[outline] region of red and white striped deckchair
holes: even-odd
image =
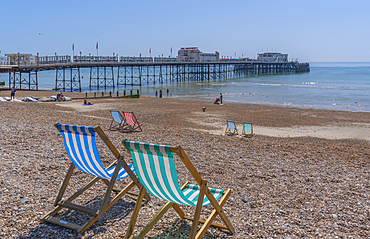
[[[123,112],[125,118],[125,122],[130,126],[132,131],[134,131],[136,129],[140,129],[140,131],[142,131],[141,124],[137,120],[133,112]]]

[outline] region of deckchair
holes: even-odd
[[[225,134],[237,135],[238,133],[238,131],[236,127],[235,122],[231,121],[227,121],[227,128],[226,126]]]
[[[141,124],[137,120],[133,112],[123,112],[125,118],[125,122],[131,127],[131,131],[134,131],[136,129],[140,129],[140,131],[142,131]]]
[[[69,125],[55,124],[55,126],[60,132],[64,139],[64,145],[69,157],[72,162],[54,203],[54,209],[42,218],[44,221],[59,225],[76,231],[80,234],[90,227],[95,221],[102,218],[104,213],[120,199],[126,193],[135,195],[139,194],[129,191],[135,184],[141,189],[143,187],[135,174],[135,171],[132,164],[128,165],[101,129],[100,127],[90,127]],[[97,210],[73,203],[71,202],[100,180],[108,186],[100,208]],[[78,190],[66,199],[62,199],[73,172],[76,167],[83,172],[94,176],[92,180]],[[54,216],[64,208],[66,208],[91,215],[91,218],[82,226],[69,222],[60,219]],[[95,140],[96,132],[115,156],[116,160],[105,169],[102,164]],[[122,189],[114,188],[115,182],[128,177],[132,178],[132,182]],[[108,203],[112,190],[118,194]],[[144,196],[149,200],[149,195]]]
[[[244,122],[243,125],[242,136],[247,137],[251,137],[253,136],[253,132],[252,123],[248,123]]]
[[[123,128],[126,123],[124,119],[121,115],[119,111],[111,110],[110,110],[112,117],[112,121],[109,129],[112,130],[122,130]]]
[[[193,223],[189,238],[202,238],[210,226],[214,226],[228,230],[234,234],[234,228],[225,214],[222,208],[231,194],[231,188],[225,191],[220,189],[208,188],[207,181],[202,178],[185,153],[181,146],[174,147],[129,141],[125,140],[121,141],[131,154],[135,170],[140,181],[144,187],[141,189],[125,238],[143,238],[165,213],[168,209],[172,207],[182,219],[188,219],[193,221]],[[155,197],[168,201],[165,205],[137,236],[132,235],[142,200],[145,190]],[[187,182],[180,188],[173,156],[174,153],[178,155],[197,183],[197,185],[191,184]],[[202,206],[212,205],[214,209],[207,220],[200,219],[200,215]],[[194,217],[187,216],[178,205],[192,206],[196,207]],[[213,222],[217,215],[220,216],[225,225]],[[197,234],[197,227],[199,222],[204,224]]]

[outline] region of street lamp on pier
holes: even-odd
[[[56,63],[58,63],[57,56],[57,52],[55,52],[55,57]]]
[[[82,61],[82,51],[80,51],[80,56],[79,61]]]

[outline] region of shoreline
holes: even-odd
[[[327,106],[315,106],[317,107],[303,105],[300,107],[295,105],[287,104],[268,103],[248,102],[244,102],[228,101],[227,104],[238,104],[255,105],[259,105],[271,107],[290,108],[295,108],[305,110],[326,110],[342,112],[365,113],[370,113],[370,111],[363,110],[359,109],[350,108],[346,107],[346,109],[334,109]],[[85,98],[85,93],[89,94],[87,99],[95,99],[94,93],[82,92],[73,92],[58,90],[58,91],[42,89],[37,91],[31,90],[21,89],[23,90],[17,90],[17,92],[32,92],[30,93],[36,92],[35,94],[39,96],[39,92],[45,92],[40,95],[46,96],[56,95],[58,92],[62,92],[66,96],[79,99]],[[213,98],[211,99],[209,95],[209,100],[203,96],[194,95],[172,96],[168,97],[164,94],[163,98],[169,98],[181,100],[188,100],[202,102],[212,102]],[[108,98],[107,96],[102,97],[100,92],[104,91],[106,96],[109,93],[103,90],[99,90],[101,91],[96,91],[97,95],[96,99],[97,98]],[[0,91],[7,92],[11,90],[7,87],[0,88]],[[154,94],[149,96],[147,95],[142,95],[139,97],[144,97],[155,98]],[[112,98],[116,98],[116,94],[113,92]],[[30,96],[22,93],[22,97]],[[9,97],[11,93],[7,93],[9,94],[5,96]],[[74,94],[78,95],[77,97],[73,97]],[[135,88],[133,94],[137,92]],[[227,93],[223,94],[227,97]],[[0,93],[0,97],[5,97],[1,95]],[[51,93],[48,95],[47,92]],[[217,97],[217,94],[214,95]],[[242,95],[245,93],[241,93]]]

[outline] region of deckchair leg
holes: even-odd
[[[199,221],[201,211],[204,198],[204,195],[207,188],[207,182],[204,180],[202,180],[202,182],[200,186],[200,190],[199,197],[197,203],[196,212],[195,210],[194,218],[191,231],[190,234],[189,239],[194,239],[196,234],[197,228]]]
[[[94,177],[91,181],[84,186],[78,190],[72,195],[67,199],[66,200],[67,202],[71,202],[72,201],[88,189],[97,182],[100,178],[98,177]]]
[[[112,189],[116,181],[116,179],[122,165],[122,155],[119,159],[114,172],[112,176],[108,187],[100,209],[98,215],[98,217],[99,221],[102,217],[105,211],[105,208],[107,205],[108,200],[111,194]]]
[[[171,202],[167,202],[165,205],[145,227],[140,233],[139,232],[138,238],[142,239],[152,228],[165,213],[171,208],[173,203]]]
[[[49,220],[55,215],[62,209],[64,208],[62,204],[64,203],[60,203],[60,202],[68,184],[71,175],[75,167],[73,163],[72,163],[70,167],[66,177],[59,192],[56,200],[54,206],[56,207],[50,212],[41,218],[41,219],[46,221]],[[76,192],[64,201],[66,202],[70,202],[72,201],[89,188],[97,181],[100,179],[96,177],[93,179],[83,187],[81,188]]]
[[[134,228],[137,218],[142,202],[143,199],[145,194],[146,189],[143,186],[140,191],[139,196],[137,200],[135,208],[133,212],[133,214],[131,218],[129,226],[126,233],[125,238],[126,239],[130,238],[133,232]]]
[[[69,169],[65,178],[63,182],[60,190],[58,194],[54,203],[54,206],[57,206],[57,204],[62,198],[64,194],[69,181],[75,168],[75,165],[72,163],[71,162]]]
[[[218,214],[216,209],[215,208],[209,217],[208,217],[203,226],[199,231],[195,239],[202,238],[212,224],[217,215]],[[221,208],[223,207],[229,197],[231,193],[231,191],[230,189],[226,191],[226,192],[220,201],[220,203],[219,204]],[[234,233],[234,229],[233,227],[227,218],[226,219],[228,223],[227,223],[224,221],[227,226],[227,230],[228,229],[233,233]]]
[[[219,214],[222,220],[231,232],[234,233],[234,229],[231,223],[225,214],[222,209],[222,206],[220,206],[214,197],[211,193],[207,187],[207,197],[213,206],[215,211]],[[231,189],[229,189],[225,192],[225,196],[221,199],[226,201],[228,197],[229,197],[231,193]]]
[[[113,198],[111,202],[104,208],[102,212],[103,214],[111,207],[125,194],[135,185],[134,182],[132,182],[124,188],[119,194],[117,194],[115,198]],[[100,221],[100,219],[98,215],[92,218],[81,227],[77,232],[80,234],[82,233],[86,230],[99,219]]]

